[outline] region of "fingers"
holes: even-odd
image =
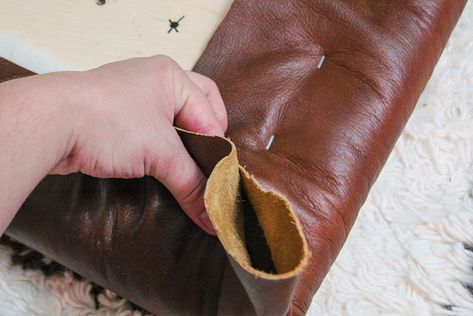
[[[226,113],[222,113],[223,101],[219,101],[215,91],[216,87],[211,89],[208,95],[212,97],[212,102],[208,97],[190,77],[183,71],[176,71],[175,75],[175,79],[178,83],[174,86],[181,87],[180,91],[181,95],[177,97],[178,103],[175,109],[175,124],[184,129],[208,135],[217,135],[223,137],[226,129]],[[218,113],[214,111],[214,107],[218,109]]]
[[[206,96],[215,114],[217,119],[222,126],[225,132],[228,126],[227,112],[221,95],[217,86],[215,82],[209,78],[203,75],[190,71],[187,72],[189,77],[201,90]]]
[[[214,235],[216,234],[205,211],[203,196],[205,191],[206,179],[203,173],[184,147],[176,131],[170,126],[164,135],[160,135],[161,139],[160,143],[154,148],[165,148],[165,151],[153,153],[153,157],[158,157],[155,163],[151,165],[150,173],[167,187],[167,188],[176,199],[179,204],[186,214],[200,227],[209,234]]]

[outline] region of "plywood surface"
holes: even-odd
[[[37,72],[62,69],[84,70],[112,61],[131,57],[146,56],[160,53],[168,55],[177,60],[180,65],[187,69],[191,69],[203,51],[208,41],[226,14],[233,0],[107,0],[104,5],[97,5],[95,0],[30,0],[26,1],[10,0],[0,0],[0,56],[9,59]],[[176,21],[183,17],[176,29],[172,29],[169,20]]]

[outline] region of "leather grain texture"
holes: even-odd
[[[311,253],[308,265],[297,280],[288,284],[279,280],[263,279],[251,274],[242,275],[217,239],[202,232],[186,217],[168,191],[152,178],[130,180],[102,180],[79,175],[47,177],[27,200],[8,230],[8,234],[103,286],[111,289],[158,315],[304,315],[312,298],[341,248],[361,206],[415,105],[463,8],[465,1],[340,1],[324,0],[278,1],[268,0],[250,1],[236,0],[194,69],[214,79],[221,90],[229,115],[228,137],[237,145],[239,161],[265,189],[280,193],[291,203],[302,225]],[[216,149],[205,153],[218,157],[219,144],[209,144]],[[274,139],[268,150],[268,143],[274,134]]]
[[[266,187],[280,192],[289,199],[302,221],[312,254],[309,265],[298,284],[293,302],[294,314],[305,313],[310,305],[311,299],[338,254],[371,187],[390,153],[431,73],[466,2],[462,1],[330,1],[264,1],[236,1],[208,46],[195,69],[213,78],[218,84],[226,104],[229,116],[229,136],[237,145],[240,162]],[[270,151],[266,151],[265,147],[272,134],[276,136]],[[320,68],[321,56],[326,56]]]

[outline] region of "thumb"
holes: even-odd
[[[170,126],[166,135],[162,135],[161,141],[165,142],[154,148],[166,148],[165,154],[161,153],[156,153],[153,157],[159,157],[156,162],[151,164],[151,175],[163,183],[175,198],[184,211],[194,222],[197,225],[209,234],[216,235],[215,231],[206,213],[203,198],[207,179],[196,163],[187,151],[174,128]]]

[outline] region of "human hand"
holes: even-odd
[[[80,92],[74,109],[76,119],[68,151],[50,173],[61,174],[80,172],[91,176],[103,178],[136,178],[150,175],[162,182],[174,196],[182,208],[192,220],[209,234],[215,234],[204,208],[203,196],[206,182],[206,178],[184,147],[172,124],[184,129],[204,134],[223,136],[227,126],[227,117],[225,108],[216,84],[205,76],[183,70],[170,57],[160,56],[146,58],[137,58],[108,64],[86,72],[70,73],[70,79]]]

